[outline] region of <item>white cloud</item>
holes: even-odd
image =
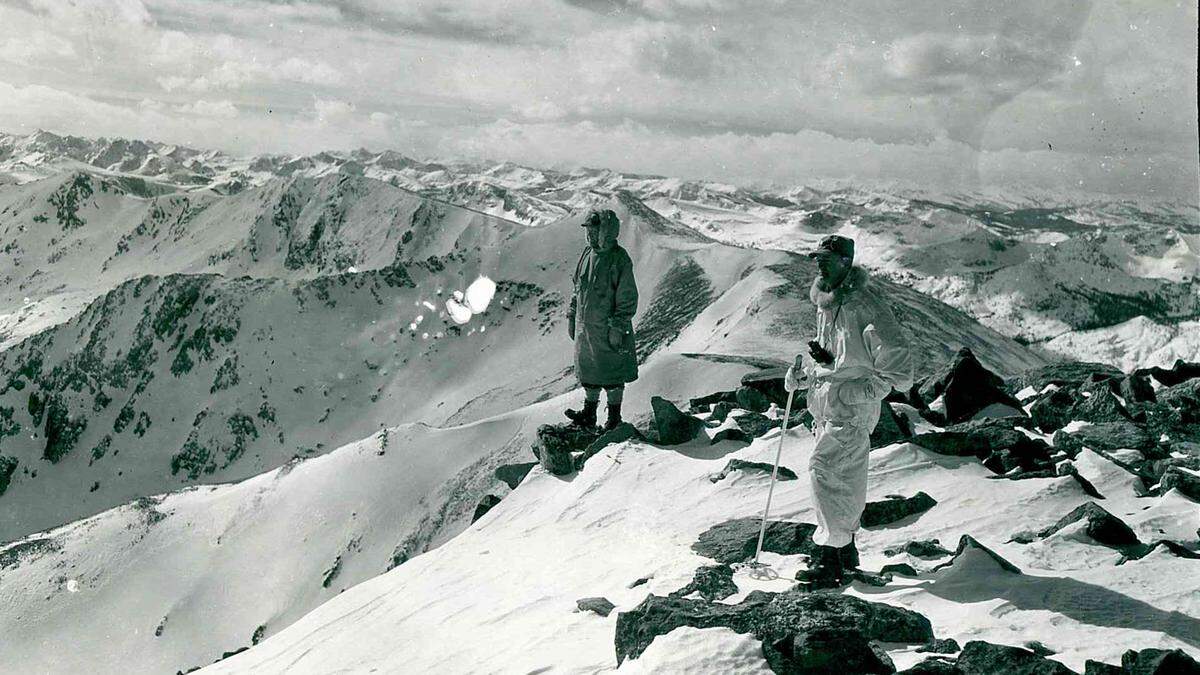
[[[230,100],[211,101],[200,99],[191,103],[175,106],[173,110],[188,115],[193,115],[201,117],[232,119],[239,115],[238,109]]]

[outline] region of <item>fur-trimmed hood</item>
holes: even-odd
[[[852,266],[844,280],[836,287],[829,291],[821,290],[819,274],[813,281],[810,290],[810,301],[820,308],[832,307],[845,302],[852,296],[866,287],[869,282],[869,277],[865,271],[857,266]]]

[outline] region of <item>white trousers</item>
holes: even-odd
[[[850,544],[859,525],[866,499],[870,444],[869,429],[863,424],[855,426],[852,421],[829,420],[821,421],[815,420],[813,430],[816,436],[816,443],[809,462],[809,475],[818,527],[814,535],[814,542],[819,545],[841,547]]]

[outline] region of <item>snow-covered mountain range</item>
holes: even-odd
[[[558,612],[567,596],[604,593],[626,610],[651,591],[669,592],[700,563],[688,544],[708,525],[754,512],[765,488],[759,479],[706,480],[730,458],[763,459],[769,439],[667,449],[639,440],[612,447],[569,482],[538,469],[517,489],[492,477],[495,468],[529,459],[538,424],[561,421],[561,410],[577,398],[562,314],[583,240],[579,223],[586,206],[615,208],[642,292],[636,323],[642,377],[627,390],[627,416],[647,425],[654,395],[677,401],[736,386],[744,374],[788,362],[812,331],[811,262],[796,253],[834,230],[853,236],[906,328],[922,374],[935,373],[965,346],[989,369],[1010,379],[1062,355],[1108,362],[1126,370],[1200,358],[1192,328],[1200,315],[1195,207],[1096,200],[1055,206],[1022,197],[895,195],[849,188],[757,190],[600,170],[546,171],[506,163],[422,162],[387,151],[243,158],[150,142],[36,135],[0,137],[0,517],[0,634],[12,637],[5,662],[31,671],[172,672],[210,663],[227,652],[268,641],[221,665],[244,670],[405,670],[457,672],[611,671],[613,620]],[[979,466],[927,456],[910,444],[896,443],[875,464],[875,496],[924,490],[948,505],[935,520],[880,534],[865,549],[869,557],[916,537],[974,535],[1024,566],[1077,578],[1108,554],[1080,541],[1023,548],[1005,542],[1018,511],[1041,528],[1082,500],[1070,478],[985,482]],[[1024,608],[1015,617],[969,609],[969,597],[931,599],[893,587],[883,599],[928,613],[940,635],[998,641],[1020,621],[1033,622],[1022,638],[1078,618],[1060,607]],[[1155,594],[1144,585],[1196,562],[1157,552],[1121,566],[1131,577],[1094,570],[1089,582],[1165,612],[1197,613],[1189,589]],[[1073,628],[1057,641],[1069,666],[1152,645],[1200,647],[1165,620],[1091,650],[1094,628]],[[1192,542],[1196,503],[1170,490],[1131,523],[1142,538]],[[1129,517],[1143,504],[1127,470],[1087,453],[1075,462],[1100,492],[1116,494],[1108,509]],[[491,304],[462,325],[446,312],[447,301],[482,277],[497,284]],[[496,636],[453,654],[419,649],[435,626]],[[811,521],[804,491],[792,488],[779,517]],[[636,567],[654,575],[651,585],[615,592],[612,583]],[[704,634],[719,649],[747,647],[741,636]],[[471,528],[477,504],[489,495],[502,504]],[[660,672],[672,672],[671,655],[656,641]],[[580,543],[575,553],[545,560],[567,541]],[[575,636],[543,656],[561,630]],[[729,673],[766,667],[749,657]],[[521,617],[498,628],[493,616]],[[792,463],[807,452],[798,437]]]

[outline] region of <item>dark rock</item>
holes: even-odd
[[[529,472],[539,462],[528,462],[516,464],[503,465],[495,469],[494,474],[497,479],[508,485],[510,489],[515,489],[521,482]]]
[[[1050,459],[1052,448],[1040,439],[1030,437],[1015,428],[1019,418],[988,418],[949,426],[944,433],[965,433],[969,436],[967,442],[970,447],[985,448],[984,464],[997,473],[1003,474],[1018,468],[1025,472],[1053,469],[1053,464]]]
[[[926,659],[903,671],[899,671],[898,675],[961,675],[962,671],[952,662],[934,657]]]
[[[1070,413],[1071,419],[1096,423],[1115,422],[1131,419],[1130,414],[1113,393],[1108,388],[1097,388],[1090,392],[1091,396],[1085,397],[1074,406]]]
[[[752,412],[735,417],[734,421],[743,432],[752,437],[760,437],[767,433],[770,429],[780,425],[780,421],[770,418],[760,413]]]
[[[1195,378],[1200,378],[1200,363],[1186,362],[1178,358],[1171,369],[1166,369],[1159,367],[1153,367],[1149,369],[1149,373],[1162,384],[1171,387]]]
[[[1098,379],[1119,379],[1124,375],[1119,369],[1106,364],[1086,362],[1060,362],[1027,370],[1008,384],[1008,391],[1015,393],[1030,386],[1039,392],[1047,386],[1052,384],[1061,387],[1075,386]]]
[[[929,432],[916,434],[910,439],[911,443],[937,454],[952,456],[984,458],[991,452],[985,438],[966,433],[941,431],[943,432]]]
[[[590,597],[577,600],[577,607],[579,611],[591,611],[603,617],[607,617],[615,607],[612,603],[605,598],[601,597]]]
[[[919,380],[914,381],[914,383],[904,395],[904,401],[919,411],[927,409],[928,405],[922,397],[920,393],[922,388],[928,380],[928,378],[924,378]]]
[[[681,412],[673,403],[655,395],[651,400],[658,443],[665,445],[672,445],[684,443],[692,440],[700,433],[704,426],[702,421],[694,417]]]
[[[736,401],[739,407],[747,411],[761,413],[766,411],[770,408],[771,402],[766,395],[759,390],[748,386],[743,386],[736,391]]]
[[[1200,422],[1200,378],[1196,378],[1165,388],[1157,392],[1157,400],[1179,411],[1184,423],[1193,423]]]
[[[742,377],[741,384],[755,389],[765,395],[768,400],[782,407],[786,404],[788,394],[784,387],[784,379],[787,366],[771,368],[746,374]],[[798,391],[794,394],[793,407],[805,407],[804,392]]]
[[[1132,529],[1122,521],[1094,502],[1088,502],[1076,508],[1052,525],[1039,531],[1038,537],[1045,538],[1080,520],[1087,520],[1086,532],[1092,539],[1104,545],[1117,548],[1136,545],[1141,543]]]
[[[721,422],[725,421],[731,411],[736,408],[736,404],[728,401],[723,401],[714,405],[711,413],[708,419],[714,421]]]
[[[1029,641],[1024,644],[1025,648],[1041,656],[1048,657],[1058,652],[1048,647],[1039,641],[1033,640],[1034,641]]]
[[[881,402],[881,411],[878,423],[870,435],[870,448],[878,448],[902,441],[912,436],[912,429],[908,418],[895,412],[887,402]]]
[[[916,578],[919,574],[912,566],[906,563],[890,563],[883,566],[880,571],[882,573],[898,575]]]
[[[599,429],[585,429],[572,425],[555,425],[545,424],[538,427],[536,440],[533,445],[534,454],[545,469],[555,475],[567,475],[575,471],[571,453],[583,450],[599,436]]]
[[[936,538],[931,540],[925,540],[911,541],[900,547],[891,547],[884,550],[885,555],[894,556],[906,553],[921,558],[935,558],[947,556],[953,553],[942,546]]]
[[[1044,433],[1051,433],[1065,426],[1071,421],[1076,399],[1071,390],[1060,388],[1041,395],[1030,407],[1030,415],[1039,429]]]
[[[575,470],[581,470],[588,459],[596,455],[607,446],[633,439],[644,440],[644,438],[634,425],[628,422],[623,422],[612,429],[603,432],[583,450],[582,454],[577,456],[574,461]]]
[[[1137,402],[1156,402],[1156,394],[1147,371],[1139,370],[1123,378],[1118,392],[1127,404]]]
[[[926,408],[918,409],[919,415],[928,422],[938,427],[944,427],[949,423],[944,413]]]
[[[1200,663],[1180,649],[1168,650],[1150,648],[1139,651],[1129,650],[1122,655],[1122,668],[1131,675],[1200,675]]]
[[[1200,477],[1179,466],[1171,466],[1162,474],[1162,478],[1159,483],[1161,493],[1173,489],[1191,498],[1200,501]]]
[[[1105,499],[1104,495],[1100,493],[1091,482],[1080,474],[1074,464],[1069,461],[1064,461],[1056,466],[1056,476],[1071,476],[1085,493],[1090,496],[1099,499]]]
[[[981,641],[970,641],[963,648],[957,660],[957,666],[966,675],[1074,675],[1073,671],[1061,663],[1048,659],[1029,650],[1018,647],[993,644]]]
[[[722,391],[695,398],[689,399],[689,407],[692,412],[701,412],[709,407],[722,402],[731,403],[736,403],[736,391]]]
[[[773,471],[773,465],[761,462],[755,462],[739,459],[730,459],[719,474],[711,476],[710,481],[715,483],[727,477],[733,471],[761,472],[770,477]],[[781,465],[778,469],[776,478],[781,481],[796,480],[797,476],[793,471]]]
[[[1022,408],[1021,403],[1004,389],[1005,384],[1002,378],[985,368],[968,348],[963,347],[956,355],[948,368],[938,372],[924,385],[921,394],[927,403],[932,403],[938,396],[942,397],[947,420],[952,423],[965,421],[993,403],[999,403],[1010,406],[1019,412]]]
[[[960,651],[961,647],[957,641],[950,638],[944,639],[936,639],[918,648],[917,651],[923,653],[952,654]]]
[[[746,443],[750,443],[754,440],[749,434],[736,427],[727,427],[714,434],[711,440],[710,444],[716,444],[723,441],[730,440]]]
[[[842,675],[846,673],[867,674],[889,674],[895,672],[894,664],[883,649],[875,645],[855,628],[829,627],[800,632],[792,636],[773,643],[770,650],[764,644],[764,653],[769,661],[782,661],[772,669],[777,672],[819,675]],[[777,652],[773,660],[771,650]]]
[[[1152,437],[1142,428],[1132,422],[1123,420],[1085,426],[1070,432],[1058,430],[1053,437],[1053,447],[1066,451],[1071,456],[1077,455],[1081,447],[1109,451],[1123,449],[1149,450],[1155,446],[1157,440]]]
[[[4,494],[10,483],[11,477],[15,472],[19,462],[15,457],[6,456],[0,455],[0,497]]]
[[[496,505],[500,503],[501,498],[490,494],[484,496],[475,509],[471,522],[474,523],[481,518]]]
[[[1128,675],[1122,667],[1109,664],[1089,659],[1085,663],[1084,675]]]
[[[962,535],[952,559],[933,568],[934,572],[953,567],[965,558],[974,554],[981,554],[1005,571],[1021,575],[1021,570],[1017,567],[969,535]]]
[[[631,589],[645,584],[649,582],[652,577],[641,577],[633,582],[627,587]]]
[[[1121,565],[1131,561],[1141,559],[1160,547],[1166,549],[1169,553],[1178,557],[1189,559],[1200,559],[1200,554],[1193,551],[1181,544],[1170,540],[1162,539],[1148,545],[1144,544],[1124,549],[1122,559],[1115,564]]]
[[[740,604],[732,605],[693,599],[649,596],[633,610],[618,614],[615,642],[618,665],[628,657],[637,658],[656,637],[683,626],[701,628],[726,627],[740,633],[751,633],[764,642],[764,652],[769,661],[790,661],[789,645],[795,645],[798,634],[821,635],[820,631],[853,629],[866,639],[893,643],[924,644],[933,638],[931,625],[925,617],[912,611],[884,604],[869,602],[852,596],[807,593],[799,590],[791,590],[783,593],[751,592]]]
[[[733,580],[733,569],[728,565],[723,564],[712,566],[703,566],[697,569],[691,582],[682,588],[668,595],[673,598],[684,597],[696,592],[707,601],[721,600],[737,593],[738,589]]]
[[[908,498],[887,499],[879,502],[870,502],[866,504],[860,522],[864,528],[875,527],[892,523],[912,515],[923,513],[937,504],[936,500],[924,492],[919,492],[915,495]]]
[[[696,553],[725,564],[731,564],[745,561],[755,555],[761,520],[753,517],[727,521],[714,526],[699,535],[698,540],[690,546]],[[784,555],[810,553],[813,549],[812,535],[817,526],[808,523],[775,521],[768,521],[763,543],[763,550]]]

